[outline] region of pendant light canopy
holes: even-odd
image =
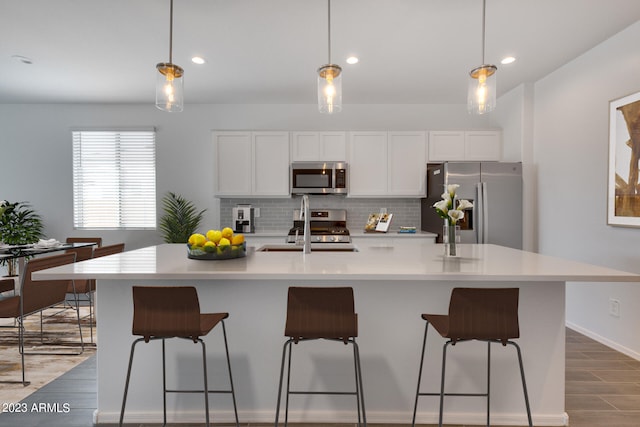
[[[341,79],[342,68],[338,65],[331,63],[331,0],[328,0],[328,63],[322,66],[317,70],[318,74],[317,82],[318,94],[318,108],[321,113],[332,114],[342,111],[342,77]]]
[[[496,103],[496,74],[497,68],[495,65],[485,64],[485,22],[486,0],[483,0],[482,23],[482,65],[471,70],[469,74],[468,97],[468,112],[472,114],[483,114],[494,110]]]
[[[157,70],[156,93],[156,107],[167,112],[179,112],[183,111],[184,103],[184,94],[183,81],[184,70],[179,66],[172,63],[172,48],[173,26],[173,0],[170,0],[170,33],[169,56],[169,62],[158,63],[156,66]]]

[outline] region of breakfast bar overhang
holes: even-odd
[[[98,424],[118,421],[132,335],[132,285],[197,286],[202,312],[230,312],[226,322],[240,422],[269,423],[274,421],[288,286],[352,286],[354,290],[367,417],[369,423],[411,424],[424,322],[420,316],[425,312],[446,314],[452,287],[518,287],[520,291],[520,340],[534,424],[551,426],[568,425],[564,404],[565,358],[565,282],[640,282],[639,275],[493,245],[460,245],[458,258],[444,258],[442,245],[416,240],[397,245],[358,242],[358,252],[256,252],[257,241],[250,241],[247,257],[222,261],[187,260],[187,246],[168,243],[34,273],[35,279],[97,278],[98,382],[98,403],[95,420]],[[351,348],[338,343],[322,346],[314,342],[299,344],[293,362],[295,388],[352,390],[354,384]],[[125,422],[159,422],[162,418],[162,379],[159,343],[138,346],[129,392]],[[497,425],[527,425],[517,361],[511,346],[492,349],[491,420]],[[481,393],[486,383],[486,346],[480,342],[449,349],[446,387],[449,392]],[[357,420],[355,401],[351,396],[292,396],[289,422],[349,423]],[[167,383],[179,388],[202,387],[198,347],[172,346],[167,342]],[[486,401],[478,398],[452,397],[445,399],[445,423],[484,424]],[[214,331],[206,337],[210,388],[224,389],[229,386],[220,331]],[[170,395],[168,401],[169,422],[203,422],[202,397],[197,395]],[[430,333],[421,391],[437,391],[439,386],[442,338]],[[213,422],[233,422],[231,397],[214,394],[210,400]],[[419,404],[417,423],[437,423],[438,398],[422,397]]]

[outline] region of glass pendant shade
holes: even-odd
[[[493,65],[483,65],[472,70],[469,74],[468,99],[468,112],[472,114],[482,114],[490,112],[494,110],[496,105],[496,75],[497,67]]]
[[[342,79],[341,75],[342,69],[340,66],[333,64],[326,64],[319,68],[317,81],[318,91],[318,106],[320,113],[331,114],[340,112],[342,109]]]
[[[156,65],[157,70],[156,93],[156,107],[167,112],[179,112],[183,111],[184,103],[184,80],[183,78],[184,72],[181,67],[171,63],[160,63]]]

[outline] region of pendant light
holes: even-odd
[[[172,49],[173,27],[173,0],[170,0],[170,33],[169,56],[169,62],[158,63],[156,66],[157,70],[156,93],[156,107],[167,112],[182,112],[184,105],[183,81],[184,70],[178,65],[172,63]]]
[[[471,70],[469,74],[468,99],[468,112],[472,114],[483,114],[494,110],[496,103],[496,78],[495,74],[497,70],[496,65],[485,64],[485,22],[486,0],[483,0],[482,23],[482,65]]]
[[[331,0],[328,0],[328,63],[322,66],[317,70],[318,74],[317,82],[318,94],[318,106],[320,113],[331,114],[342,111],[342,91],[341,76],[342,68],[338,65],[331,63]]]

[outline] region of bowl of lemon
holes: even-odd
[[[195,233],[190,236],[187,243],[188,251],[188,258],[202,260],[223,260],[246,257],[246,243],[243,234],[235,234],[231,228],[226,227],[221,230],[208,230],[205,234]]]

